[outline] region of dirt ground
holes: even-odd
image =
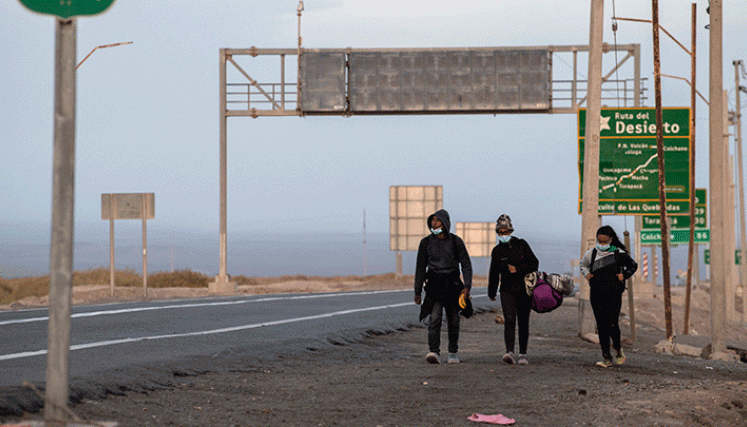
[[[424,360],[427,331],[423,328],[369,338],[363,342],[279,357],[274,361],[238,369],[207,371],[195,375],[175,376],[172,382],[156,390],[128,391],[99,400],[86,400],[71,408],[82,419],[92,421],[117,421],[120,426],[457,426],[478,425],[466,419],[473,413],[502,414],[515,420],[517,426],[747,426],[747,363],[715,361],[700,358],[654,352],[654,346],[665,337],[663,300],[658,289],[655,298],[640,291],[635,303],[636,340],[624,342],[628,361],[622,366],[603,369],[593,366],[600,356],[598,345],[578,339],[578,299],[569,297],[561,308],[551,313],[532,315],[528,367],[501,364],[503,326],[495,322],[496,313],[488,311],[463,320],[459,354],[462,364],[428,365]],[[693,294],[692,329],[699,335],[709,335],[708,293],[701,289]],[[682,288],[672,289],[675,331],[681,332]],[[746,340],[745,327],[732,326],[728,340]],[[286,285],[285,291],[303,287],[314,289],[322,284],[296,283]],[[624,335],[630,334],[626,302],[622,325]],[[41,419],[41,414],[27,414],[19,420]],[[187,297],[178,290],[171,290],[170,297]],[[266,291],[278,293],[279,285]],[[0,421],[15,422],[17,418]]]

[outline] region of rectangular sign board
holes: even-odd
[[[144,212],[147,219],[155,219],[154,193],[106,193],[101,196],[102,204],[102,220],[110,220],[113,213],[113,219],[117,220],[134,219],[143,219]]]
[[[471,257],[490,257],[492,250],[496,245],[497,235],[495,231],[495,222],[457,222],[455,225],[455,234],[463,239],[467,251]]]
[[[418,250],[420,240],[430,233],[427,223],[428,216],[443,208],[443,186],[390,186],[390,251],[413,251]]]
[[[347,111],[356,114],[416,114],[429,113],[433,114],[458,112],[489,113],[524,111],[542,112],[551,110],[551,89],[552,73],[551,52],[546,49],[488,48],[351,49],[341,50],[305,49],[300,57],[301,69],[300,84],[301,108],[303,112],[320,114]]]
[[[695,189],[695,229],[703,229],[708,228],[707,223],[707,208],[706,189]],[[660,229],[660,215],[644,215],[642,218],[642,230],[651,230]],[[689,214],[687,215],[669,216],[671,228],[684,228],[689,229],[690,225],[690,219]]]
[[[602,108],[601,112],[599,176],[599,215],[650,215],[659,212],[658,172],[656,128],[656,113],[654,108]],[[666,210],[669,215],[689,215],[689,185],[690,167],[689,156],[691,140],[689,108],[664,108],[662,112],[664,149],[666,172]],[[579,214],[582,210],[586,109],[580,109],[578,114],[579,174]]]
[[[661,245],[661,230],[642,230],[640,234],[641,236],[641,245]],[[689,244],[689,229],[675,229],[670,229],[670,238],[669,240],[672,245],[685,244]],[[710,229],[696,229],[695,234],[694,243],[699,244],[705,244],[710,243]]]
[[[344,52],[326,52],[307,50],[300,57],[300,79],[302,83],[300,94],[301,108],[305,111],[320,111],[341,112],[345,110],[346,86],[345,78],[346,58]]]

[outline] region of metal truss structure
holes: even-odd
[[[349,117],[359,115],[474,114],[574,114],[587,103],[587,81],[578,77],[578,53],[589,53],[588,45],[525,47],[390,49],[302,49],[296,49],[224,48],[219,51],[220,131],[220,269],[215,282],[211,284],[211,291],[222,293],[235,291],[235,284],[230,283],[227,273],[227,117],[294,116],[319,115]],[[640,73],[640,44],[611,45],[604,43],[603,53],[615,53],[615,64],[602,78],[602,103],[622,107],[640,107],[646,92]],[[570,76],[556,76],[553,65],[556,59],[571,68]],[[633,76],[618,78],[619,70],[632,57]],[[295,57],[295,63],[286,64],[287,57]],[[619,61],[618,52],[626,53]],[[570,62],[562,56],[572,55]]]

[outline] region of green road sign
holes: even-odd
[[[641,236],[641,245],[661,245],[661,234],[660,230],[642,230],[640,234]],[[685,244],[689,243],[689,229],[676,229],[672,228],[670,231],[670,242],[672,245]],[[710,242],[710,229],[695,229],[695,235],[694,242],[698,244],[706,244]]]
[[[88,16],[95,15],[105,12],[115,0],[19,0],[23,5],[32,11],[38,13],[56,16],[60,18],[66,19],[78,16]]]
[[[706,194],[706,189],[696,189],[695,192],[696,199],[695,216],[695,229],[703,229],[708,228],[706,215],[707,211]],[[644,215],[642,218],[642,229],[647,230],[660,229],[660,215]],[[671,221],[670,226],[673,228],[685,228],[689,229],[690,225],[690,219],[689,215],[681,216],[669,216]]]
[[[737,249],[735,251],[734,257],[734,261],[736,265],[742,264],[741,263],[741,250]],[[704,252],[704,263],[707,265],[711,264],[710,263],[710,249],[705,249]]]
[[[603,108],[601,113],[599,182],[599,215],[651,215],[659,212],[657,145],[656,138],[656,114],[654,108],[629,108],[615,109]],[[690,108],[664,108],[662,112],[666,175],[667,214],[672,215],[687,215],[689,211],[690,141]],[[580,109],[578,114],[579,134],[579,214],[582,209],[585,126],[586,122],[586,109]]]

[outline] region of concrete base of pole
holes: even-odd
[[[216,276],[216,277],[214,282],[209,283],[208,289],[210,294],[221,295],[227,295],[234,294],[238,293],[237,284],[236,282],[231,282],[229,276],[222,277],[220,275]]]
[[[634,294],[638,297],[643,297],[652,298],[654,295],[655,287],[653,282],[641,280],[636,280],[634,283]]]
[[[586,339],[592,335],[596,335],[596,324],[592,308],[589,300],[579,298],[579,335],[582,339]]]
[[[728,352],[716,351],[718,352],[711,353],[709,357],[710,360],[726,361],[731,362],[736,362],[740,361],[739,356],[732,352]]]

